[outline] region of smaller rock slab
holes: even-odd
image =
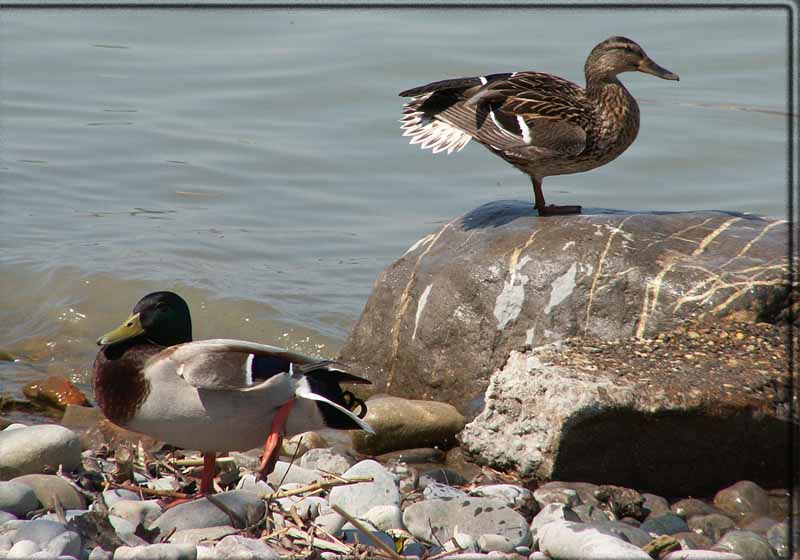
[[[453,406],[446,403],[422,400],[413,400],[383,395],[372,397],[367,402],[367,414],[364,419],[375,431],[374,435],[361,431],[352,434],[354,447],[357,451],[367,454],[380,454],[398,450],[425,447],[434,447],[449,448],[455,443],[455,435],[462,430],[465,424],[465,417]]]

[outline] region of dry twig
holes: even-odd
[[[372,477],[354,477],[349,479],[329,480],[318,481],[308,485],[299,488],[259,495],[259,499],[270,500],[292,496],[301,494],[310,493],[327,490],[333,487],[374,481]]]
[[[374,545],[395,560],[404,560],[404,558],[378,538],[372,535],[371,531],[351,515],[335,504],[331,504],[331,508],[337,513],[343,517],[366,536]]]

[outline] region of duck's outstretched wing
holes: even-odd
[[[472,137],[499,153],[523,159],[553,155],[578,155],[586,146],[586,130],[594,116],[586,100],[584,90],[572,82],[547,74],[532,72],[519,72],[436,82],[408,90],[400,94],[414,97],[403,109],[402,127],[405,135],[423,148],[432,148],[434,153],[445,150],[449,153],[464,146]]]

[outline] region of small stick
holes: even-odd
[[[333,487],[374,481],[372,477],[354,477],[349,479],[333,480],[324,480],[315,482],[306,486],[290,490],[280,491],[272,493],[259,495],[259,499],[269,500],[292,496],[312,492],[329,489]]]
[[[166,497],[180,499],[190,498],[192,496],[189,494],[166,490],[160,490],[137,486],[126,483],[122,484],[110,483],[112,487],[120,488],[128,490],[158,497]]]
[[[297,509],[295,505],[292,505],[289,512],[292,518],[299,528],[303,529],[304,528],[304,524],[302,520],[299,516],[297,512]]]
[[[168,462],[177,467],[192,467],[203,466],[203,458],[195,457],[191,457],[189,458],[179,459],[175,459]],[[218,457],[215,462],[218,464],[234,463],[235,459],[232,457]]]
[[[445,551],[430,557],[428,560],[438,560],[445,557],[461,553],[464,549],[457,546],[457,548],[453,550],[449,551]]]
[[[351,515],[335,504],[331,504],[331,508],[337,513],[343,517],[366,536],[374,545],[395,560],[404,560],[404,558],[378,538],[371,534],[371,531]]]
[[[301,530],[293,527],[291,528],[287,528],[286,533],[293,538],[304,539],[313,547],[314,547],[340,553],[351,553],[352,549],[348,546],[343,544],[324,540],[316,537],[310,538],[308,534]]]

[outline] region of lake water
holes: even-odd
[[[681,75],[680,83],[627,73],[621,78],[641,104],[642,124],[638,140],[620,159],[593,172],[545,179],[547,202],[599,208],[678,210],[718,209],[784,216],[786,193],[786,16],[782,11],[732,10],[391,10],[367,8],[283,10],[5,10],[0,13],[0,320],[0,348],[22,358],[20,363],[0,363],[0,392],[11,391],[45,371],[65,373],[86,382],[96,337],[121,321],[141,295],[160,288],[184,293],[193,310],[196,337],[225,336],[272,343],[333,357],[363,308],[376,276],[415,241],[456,216],[495,199],[533,200],[528,179],[475,143],[451,156],[420,151],[401,137],[398,122],[402,89],[445,78],[524,69],[551,72],[583,84],[582,67],[590,48],[612,34],[636,39],[659,64]]]

